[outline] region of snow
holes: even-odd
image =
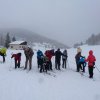
[[[26,41],[15,41],[10,43],[11,44],[20,44]]]
[[[21,50],[12,50],[8,49],[7,52],[6,61],[3,65],[3,63],[0,63],[0,100],[100,100],[100,74],[96,68],[94,70],[94,80],[87,77],[83,76],[79,73],[75,72],[76,69],[75,60],[74,58],[77,51],[74,48],[68,49],[68,60],[67,69],[61,69],[61,71],[56,71],[54,68],[54,56],[52,60],[53,62],[53,68],[55,72],[56,73],[51,72],[57,76],[55,77],[43,73],[39,73],[38,68],[37,70],[37,66],[36,51],[38,50],[38,45],[36,48],[33,48],[35,53],[33,57],[32,65],[33,65],[32,69],[29,73],[28,70],[18,69],[15,70],[14,67],[14,59],[11,59],[11,54],[14,53],[22,52],[22,55],[21,66],[24,66],[25,61],[25,57],[23,51]],[[93,50],[97,60],[96,62],[96,66],[100,69],[99,59],[100,59],[99,53],[100,51],[100,46],[88,46],[86,45],[81,47],[82,49],[82,55],[86,56],[87,58],[88,54],[88,51],[92,49]],[[86,74],[88,77],[88,69],[86,66]],[[2,57],[0,55],[0,61],[2,61]],[[40,49],[45,50],[45,48],[39,48]]]

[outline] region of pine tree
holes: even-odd
[[[93,34],[92,33],[91,37],[89,37],[86,41],[87,44],[91,45],[95,45],[97,41],[96,38],[97,37]]]
[[[9,34],[10,33],[7,33],[5,41],[5,47],[8,48],[9,46],[9,44],[11,41]]]
[[[0,45],[3,46],[4,46],[4,39],[2,35],[0,37]]]
[[[17,40],[16,39],[14,35],[12,39],[13,42]]]

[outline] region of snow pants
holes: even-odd
[[[62,67],[63,68],[67,69],[66,68],[66,65],[67,59],[62,59],[63,62]]]
[[[55,68],[58,70],[60,70],[60,59],[56,59],[55,62]]]
[[[89,74],[89,78],[93,78],[93,66],[88,66]]]
[[[15,70],[17,67],[17,65],[19,69],[20,67],[20,60],[15,60]]]
[[[27,58],[26,56],[25,68],[23,69],[27,69],[28,61],[29,63],[29,70],[31,70],[32,66],[32,57]]]
[[[0,54],[3,58],[3,62],[5,62],[5,55],[4,54],[0,52]]]

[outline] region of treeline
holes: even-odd
[[[2,35],[0,35],[0,46],[2,46],[8,48],[9,47],[9,43],[15,41],[16,41],[16,40],[15,36],[11,37],[9,32],[8,34],[7,32],[6,36]]]
[[[86,43],[81,42],[79,43],[75,43],[73,47],[76,48],[85,44]]]
[[[78,48],[76,47],[81,46],[85,44],[92,45],[100,45],[100,33],[96,35],[94,34],[93,34],[84,42],[76,43],[74,44],[74,48]]]
[[[91,45],[100,45],[100,33],[96,35],[94,34],[93,34],[86,40],[86,44]]]

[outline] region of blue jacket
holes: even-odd
[[[86,64],[85,57],[80,57],[79,63],[83,63],[85,68]]]
[[[42,51],[40,50],[38,50],[37,53],[37,58],[40,58],[44,56]]]

